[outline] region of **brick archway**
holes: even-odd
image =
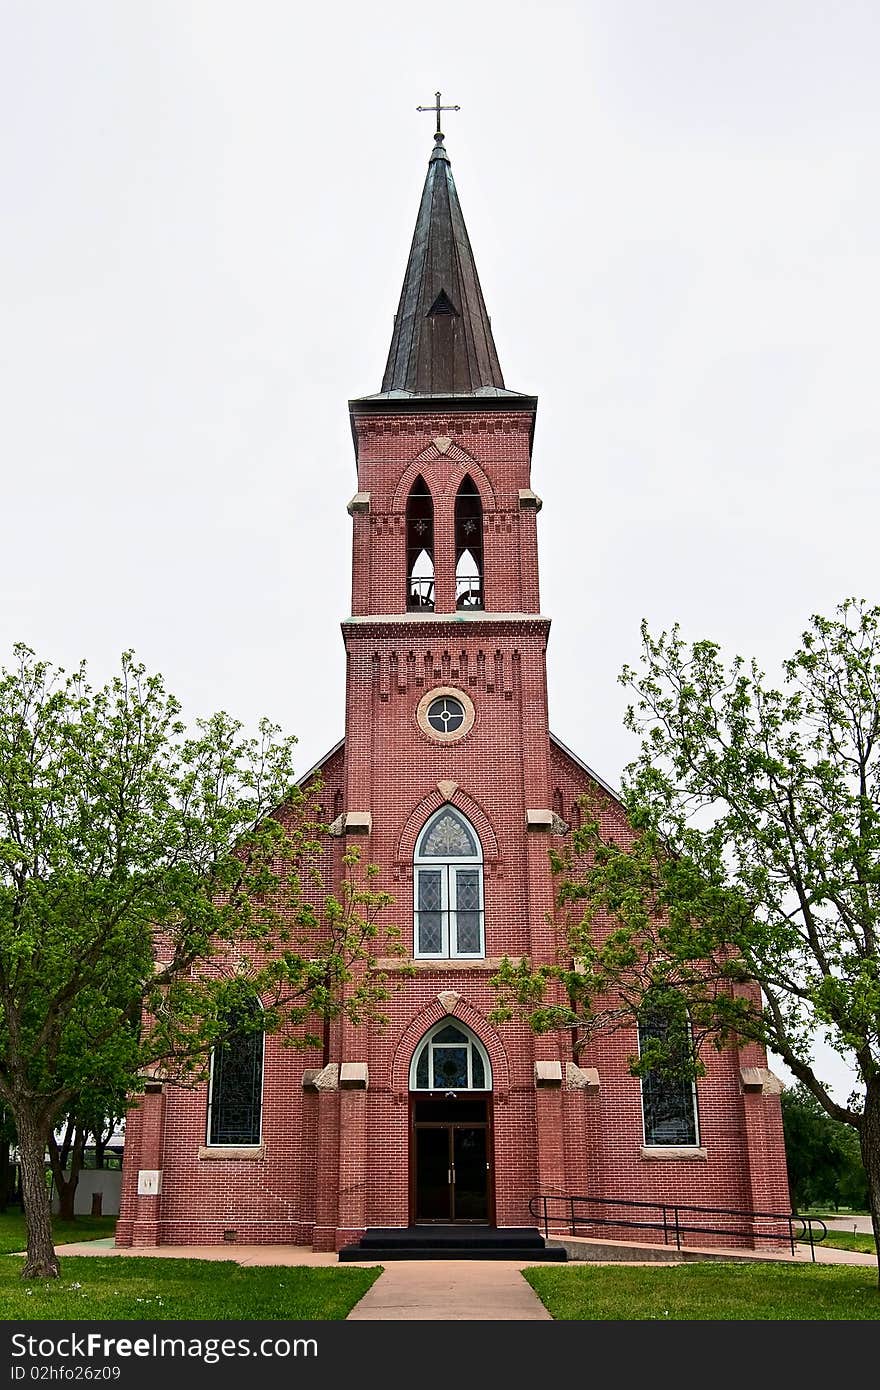
[[[409,1094],[410,1065],[418,1045],[433,1026],[445,1019],[456,1019],[470,1029],[485,1049],[491,1065],[493,1082],[492,1093],[496,1100],[507,1100],[510,1089],[510,1073],[506,1051],[497,1033],[487,1022],[485,1017],[461,995],[450,1011],[439,998],[430,1001],[413,1017],[401,1036],[394,1054],[391,1072],[391,1091],[397,1099],[405,1099]]]
[[[400,866],[411,866],[419,833],[431,815],[445,804],[451,804],[470,821],[480,838],[485,863],[495,865],[500,857],[498,842],[492,825],[482,808],[470,795],[459,787],[450,798],[444,795],[438,788],[423,799],[410,815],[401,834],[397,850],[397,861]]]

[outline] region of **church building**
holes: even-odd
[[[543,1220],[542,1197],[591,1197],[598,1232],[626,1240],[628,1219],[656,1220],[662,1204],[783,1213],[790,1210],[777,1081],[756,1044],[711,1053],[696,1084],[632,1077],[626,1059],[639,1051],[638,1027],[598,1036],[575,1056],[570,1032],[536,1035],[523,1022],[489,1023],[497,999],[491,981],[503,957],[551,963],[559,950],[549,849],[564,850],[585,792],[600,798],[608,825],[628,834],[622,808],[613,790],[549,729],[546,666],[550,619],[540,611],[538,552],[539,497],[532,486],[531,461],[537,399],[506,387],[439,121],[437,127],[380,392],[348,402],[358,481],[348,505],[353,530],[351,613],[341,624],[346,654],[345,735],[318,764],[328,823],[328,884],[341,875],[344,848],[357,843],[395,900],[387,916],[402,928],[405,955],[380,962],[396,982],[384,1031],[335,1020],[323,1050],[297,1051],[274,1035],[251,1035],[213,1060],[209,1081],[192,1091],[153,1080],[129,1111],[118,1245],[287,1243],[375,1259],[398,1231],[411,1233],[413,1250],[437,1232],[493,1233],[516,1254]],[[663,1229],[645,1229],[639,1238],[663,1242]]]

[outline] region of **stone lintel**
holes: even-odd
[[[357,492],[352,498],[347,505],[347,510],[350,515],[357,513],[365,513],[369,511],[371,495],[370,492]]]
[[[562,1083],[562,1065],[560,1061],[546,1060],[535,1061],[534,1068],[535,1086],[540,1088],[549,1087],[560,1087]]]
[[[369,1081],[368,1072],[368,1064],[364,1062],[342,1062],[339,1071],[339,1088],[345,1090],[367,1090]]]
[[[599,1094],[600,1090],[599,1071],[595,1068],[582,1068],[572,1062],[567,1062],[565,1069],[565,1083],[567,1089],[584,1091],[588,1094]]]
[[[742,1086],[745,1092],[760,1093],[767,1095],[780,1095],[784,1089],[783,1082],[767,1067],[740,1067],[740,1074]]]

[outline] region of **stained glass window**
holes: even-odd
[[[416,848],[415,863],[415,914],[414,951],[417,956],[458,957],[481,957],[484,953],[483,926],[483,879],[481,846],[473,828],[459,812],[447,806],[435,814],[422,831]]]
[[[416,1053],[411,1071],[410,1085],[413,1090],[491,1090],[491,1071],[486,1053],[477,1039],[464,1025],[442,1023],[437,1025],[426,1035]]]
[[[438,869],[424,869],[418,875],[418,949],[420,954],[439,954],[442,948],[442,871]]]
[[[477,856],[478,852],[474,838],[462,817],[452,811],[443,811],[433,821],[427,833],[423,835],[422,842],[419,852],[420,857],[467,858]]]
[[[212,1055],[209,1101],[208,1145],[252,1145],[260,1143],[264,1032],[244,1029],[232,1034]]]
[[[696,1095],[694,1082],[685,1070],[686,1056],[681,1057],[681,1071],[677,1073],[675,1051],[687,1051],[689,1041],[686,1022],[683,1031],[680,1023],[648,1000],[640,1013],[639,1026],[639,1047],[642,1054],[653,1040],[662,1044],[667,1054],[663,1065],[650,1069],[642,1078],[641,1087],[645,1142],[646,1146],[695,1146],[698,1142]]]

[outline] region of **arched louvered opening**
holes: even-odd
[[[434,611],[434,513],[432,495],[420,474],[414,482],[407,501],[407,610]]]
[[[456,609],[484,609],[483,569],[483,524],[482,507],[479,492],[471,477],[466,474],[458,491],[455,507],[456,599]]]

